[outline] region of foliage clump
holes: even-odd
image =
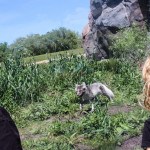
[[[111,44],[110,48],[113,53],[113,55],[115,58],[119,58],[129,60],[131,62],[137,62],[144,58],[147,54],[148,56],[147,45],[149,41],[150,41],[147,35],[147,31],[146,27],[142,27],[134,25],[132,27],[126,28],[119,31],[116,36],[115,35],[112,41],[112,46]]]
[[[46,33],[46,34],[41,35],[37,34],[28,35],[27,37],[22,37],[17,39],[14,43],[10,45],[10,48],[14,50],[12,51],[22,51],[25,57],[32,55],[32,56],[49,53],[61,51],[68,50],[72,49],[81,48],[81,39],[78,33],[75,32],[70,30],[63,27],[58,28],[60,29],[56,29]]]
[[[0,62],[4,61],[10,52],[10,51],[6,42],[2,43],[0,43]]]

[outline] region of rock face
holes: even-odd
[[[110,41],[110,35],[115,34],[119,29],[131,26],[132,22],[136,22],[140,24],[144,21],[144,16],[142,12],[146,12],[145,11],[141,11],[140,2],[140,0],[94,0],[90,0],[90,6],[89,23],[85,26],[82,34],[83,40],[83,46],[85,53],[88,58],[94,58],[98,60],[105,58],[109,58],[111,54],[108,47],[109,47]],[[144,7],[142,4],[142,9],[147,7]]]

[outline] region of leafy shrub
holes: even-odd
[[[11,56],[5,60],[1,68],[0,69],[1,74],[0,75],[0,99],[1,99],[0,103],[3,104],[5,103],[6,105],[6,92],[11,100],[20,105],[25,105],[30,103],[33,101],[38,101],[41,89],[44,89],[45,85],[42,79],[39,75],[39,70],[38,66],[32,63],[30,64],[25,64],[23,61],[21,56],[19,55],[12,56],[14,55]]]
[[[81,47],[81,38],[78,33],[75,32],[70,30],[63,27],[59,27],[61,28],[50,31],[52,32],[47,32],[47,33],[43,35],[35,34],[27,36],[28,37],[18,38],[12,45],[11,43],[10,48],[14,50],[15,52],[18,51],[22,51],[25,57],[26,56],[33,55],[33,56],[42,54],[55,52],[79,48]]]
[[[133,25],[132,27],[127,28],[123,29],[113,38],[112,45],[110,47],[113,53],[113,56],[116,58],[123,58],[132,62],[136,62],[138,61],[146,55],[146,50],[147,44],[149,40],[147,37],[147,32],[146,27],[141,27]]]
[[[10,50],[9,49],[6,42],[2,43],[0,43],[0,62],[4,61],[6,58]]]

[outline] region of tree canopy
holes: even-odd
[[[45,33],[47,34],[42,35],[36,34],[28,35],[27,37],[19,38],[12,44],[9,47],[15,51],[21,51],[23,52],[25,56],[32,55],[38,55],[42,54],[49,53],[66,50],[73,49],[75,49],[81,47],[81,38],[79,34],[75,32],[70,30],[63,27],[59,27],[61,28],[53,30],[50,32]]]

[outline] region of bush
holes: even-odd
[[[8,52],[8,47],[6,42],[2,43],[0,43],[0,62],[4,61],[6,59]]]
[[[19,38],[12,44],[9,46],[15,51],[22,51],[25,57],[26,56],[33,55],[33,56],[47,53],[51,53],[53,52],[66,50],[80,48],[81,46],[81,39],[79,35],[75,32],[65,28],[61,27],[61,28],[53,30],[50,32],[45,33],[47,34],[42,35],[36,34],[30,35],[25,38]]]
[[[4,61],[2,66],[0,69],[0,100],[1,98],[0,104],[9,106],[10,104],[11,106],[10,101],[15,101],[13,102],[19,104],[23,105],[31,103],[33,101],[37,101],[39,100],[40,90],[41,92],[43,88],[44,90],[44,83],[42,78],[40,78],[39,73],[40,70],[37,65],[33,64],[34,63],[29,64],[25,64],[21,56],[17,55],[18,56],[11,56]],[[6,97],[10,97],[9,101],[6,99]]]
[[[123,58],[132,62],[136,62],[142,59],[146,55],[146,50],[147,44],[149,40],[147,37],[147,31],[146,27],[142,27],[136,26],[134,24],[134,26],[127,28],[124,29],[118,32],[117,36],[114,37],[112,41],[112,45],[110,47],[113,53],[113,56],[116,58]]]

